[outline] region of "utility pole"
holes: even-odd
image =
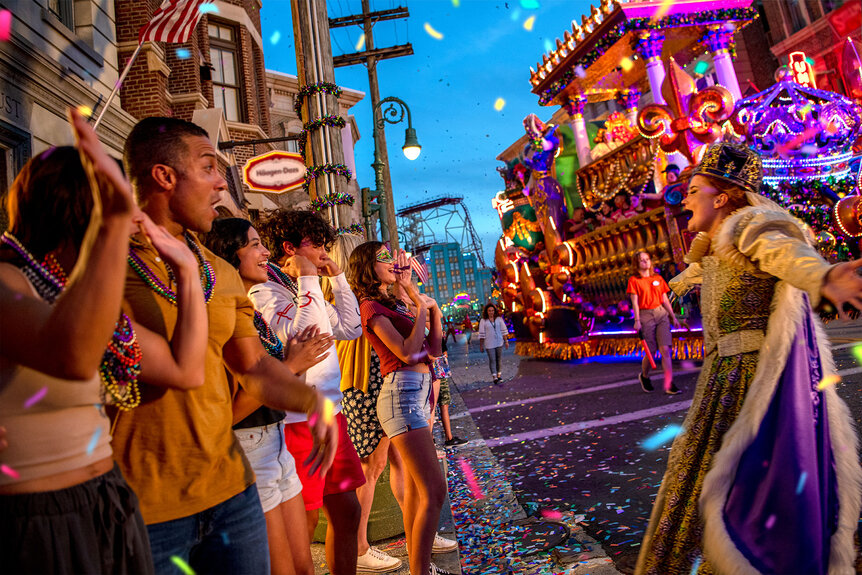
[[[312,85],[322,82],[335,83],[333,62],[325,0],[293,0],[291,4],[296,50],[298,78],[300,86]],[[308,133],[306,146],[311,152],[311,165],[344,164],[344,156],[340,129],[323,126]],[[339,106],[336,95],[319,92],[305,98],[302,109],[303,123],[333,114],[338,116]],[[348,187],[342,175],[327,172],[315,178],[310,184],[311,197],[323,197],[333,193],[348,193]],[[329,206],[330,224],[337,228],[340,224],[339,206]],[[349,218],[346,211],[341,214]]]
[[[379,60],[411,55],[413,51],[411,43],[375,50],[373,36],[373,26],[376,22],[410,17],[407,7],[400,7],[389,10],[370,12],[369,0],[362,0],[362,14],[343,17],[329,20],[329,27],[334,28],[355,25],[362,25],[365,36],[365,50],[358,52],[339,56],[333,59],[334,68],[363,63],[367,65],[371,103],[374,114],[374,124],[373,129],[375,145],[375,165],[381,162],[382,168],[384,189],[380,190],[385,195],[384,206],[380,217],[385,219],[387,225],[381,227],[381,232],[388,229],[388,239],[393,249],[398,249],[398,239],[396,218],[385,136],[381,114],[382,110],[378,109],[380,98],[376,66]]]

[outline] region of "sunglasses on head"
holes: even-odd
[[[383,248],[381,251],[376,254],[376,261],[383,263],[391,263],[395,261],[395,259],[391,253],[387,248]]]

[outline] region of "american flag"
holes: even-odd
[[[424,284],[428,282],[428,269],[423,255],[419,254],[410,258],[410,267],[416,274],[420,282]]]
[[[139,44],[148,41],[160,41],[170,43],[186,43],[202,15],[201,6],[206,0],[164,0],[160,7],[153,15],[150,21],[139,30]]]

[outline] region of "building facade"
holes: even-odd
[[[125,139],[138,119],[150,116],[170,116],[194,122],[206,130],[217,149],[219,165],[229,183],[216,208],[224,216],[254,216],[262,210],[308,204],[307,194],[301,190],[285,205],[280,200],[267,204],[260,194],[252,194],[242,181],[242,167],[250,157],[275,149],[276,144],[243,145],[246,141],[296,134],[303,128],[293,110],[293,97],[298,89],[295,77],[265,70],[259,0],[214,0],[214,9],[204,13],[186,44],[145,43],[96,131],[111,155],[121,157]],[[9,40],[0,44],[0,196],[4,196],[15,175],[29,158],[52,146],[74,143],[65,118],[68,107],[91,108],[98,114],[138,45],[138,31],[161,5],[161,0],[0,0],[0,8],[12,11],[12,30]],[[352,148],[360,134],[351,120],[343,131],[348,166],[353,170]],[[365,94],[346,90],[340,104],[343,116]],[[358,187],[353,180],[350,192],[358,197]],[[5,218],[0,208],[0,228],[5,228]],[[361,222],[358,214],[343,221]]]
[[[463,253],[459,244],[452,242],[432,246],[425,255],[425,259],[429,274],[429,282],[423,286],[423,291],[435,299],[441,306],[453,304],[459,296],[458,302],[468,303],[463,294],[469,295],[469,304],[478,304],[479,308],[488,301],[492,293],[491,269],[481,268],[475,254]]]

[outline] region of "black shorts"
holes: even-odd
[[[0,496],[0,574],[37,573],[68,574],[154,573],[153,562],[146,529],[141,515],[137,498],[116,465],[113,470],[79,485],[55,491]]]

